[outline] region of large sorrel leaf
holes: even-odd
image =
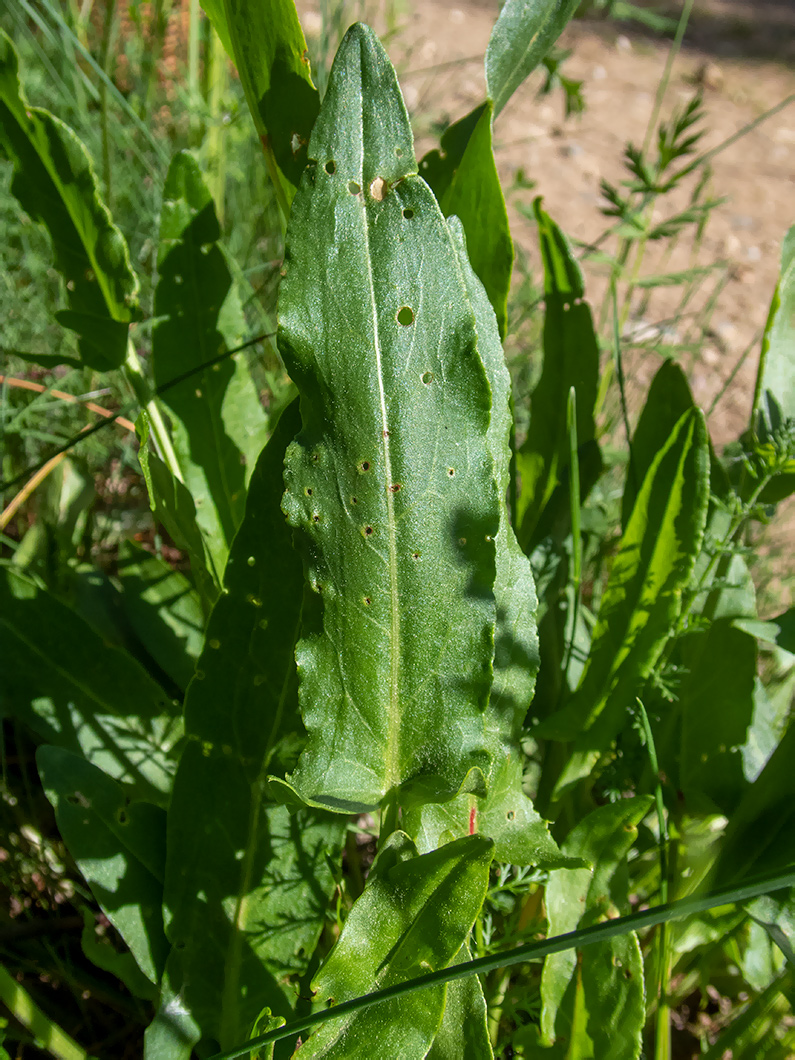
[[[491,687],[495,615],[495,545],[501,509],[493,458],[486,444],[492,395],[481,357],[476,323],[451,233],[428,186],[417,176],[410,127],[392,67],[372,32],[357,24],[341,45],[310,146],[310,164],[292,208],[280,305],[280,348],[302,395],[303,430],[287,452],[284,507],[297,534],[322,614],[314,624],[307,618],[297,653],[303,714],[311,739],[292,782],[306,800],[346,810],[371,808],[400,787],[425,800],[452,796],[465,782],[482,787],[476,767],[489,767],[483,716]]]

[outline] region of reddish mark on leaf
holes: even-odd
[[[473,806],[470,811],[469,820],[469,835],[475,834],[476,828],[476,824],[477,810],[475,806]]]

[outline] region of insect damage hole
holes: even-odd
[[[411,208],[405,208],[402,212],[403,217],[408,220],[413,218],[415,211]]]
[[[333,176],[336,171],[336,166],[334,160],[330,160],[326,162],[324,168],[326,173]]]
[[[421,378],[422,384],[429,385],[433,381],[434,377],[433,372],[427,371],[422,374]]]
[[[350,194],[355,196],[361,193],[361,187],[356,181],[350,180],[347,187]]]
[[[386,181],[383,177],[378,176],[373,179],[370,185],[369,191],[372,198],[379,202],[383,201],[388,191],[388,185]]]
[[[358,465],[358,469],[362,472],[367,473],[370,469],[371,465],[369,461],[365,460]]]
[[[451,478],[455,476],[455,469],[451,467],[447,467],[447,475]]]
[[[414,321],[414,311],[408,306],[403,306],[398,311],[396,316],[397,322],[403,326],[410,326]]]
[[[374,529],[372,525],[366,525],[362,531],[365,537],[369,537],[373,535]]]

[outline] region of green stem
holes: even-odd
[[[21,984],[15,980],[4,967],[0,964],[0,1000],[17,1020],[34,1036],[36,1043],[57,1060],[88,1060],[86,1052],[39,1008]]]
[[[108,84],[112,63],[113,51],[112,47],[116,5],[116,0],[106,0],[105,13],[101,46],[100,61],[102,71],[105,75],[105,79],[100,83],[100,113],[105,199],[109,209],[111,208],[111,169],[110,146],[110,130],[108,100]]]
[[[662,106],[670,80],[673,64],[679,52],[694,4],[694,0],[685,0],[678,24],[674,39],[668,53],[664,70],[658,86],[652,111],[649,118],[643,143],[642,154],[646,154],[650,145],[653,134],[658,122]]]
[[[131,339],[129,339],[127,355],[123,369],[125,377],[141,407],[145,408],[149,417],[151,432],[159,453],[172,475],[182,483],[184,480],[178,458],[174,449],[170,434],[156,400],[153,395],[141,363]]]
[[[720,890],[700,897],[684,899],[604,922],[543,941],[531,943],[492,955],[449,967],[346,1001],[292,1022],[252,1039],[230,1051],[213,1055],[207,1060],[235,1060],[260,1047],[284,1038],[295,1037],[300,1033],[342,1016],[349,1016],[384,1001],[406,996],[421,989],[466,978],[474,974],[485,974],[497,969],[540,959],[548,955],[603,942],[618,936],[654,927],[669,920],[679,919],[725,905],[742,903],[760,895],[795,887],[795,869],[763,880]]]

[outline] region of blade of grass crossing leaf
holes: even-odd
[[[300,392],[303,429],[286,455],[284,508],[306,560],[311,590],[323,601],[322,625],[307,625],[297,651],[302,709],[310,740],[291,781],[304,799],[348,812],[376,807],[388,795],[433,801],[482,784],[489,765],[483,716],[491,687],[494,628],[495,541],[502,507],[491,457],[485,448],[492,396],[478,348],[478,335],[451,232],[426,184],[417,177],[410,126],[394,72],[375,34],[357,23],[340,46],[310,147],[311,161],[293,206],[280,299],[279,347]]]
[[[209,1060],[235,1060],[254,1048],[269,1042],[296,1036],[303,1031],[369,1007],[375,1004],[426,989],[440,983],[450,983],[475,974],[482,974],[576,948],[582,948],[600,943],[617,936],[645,930],[671,920],[680,919],[719,907],[745,901],[758,895],[777,892],[795,885],[795,871],[788,871],[740,886],[731,887],[699,897],[680,900],[622,917],[612,919],[541,942],[535,942],[461,965],[457,965],[344,1002],[306,1018],[287,1024],[282,1028],[246,1042],[235,1049],[213,1055]]]
[[[486,53],[485,66],[488,95],[493,102],[495,116],[499,114],[513,93],[545,56],[557,39],[578,6],[579,0],[506,0],[494,25]]]
[[[480,836],[469,836],[419,857],[408,835],[395,831],[381,850],[368,879],[366,888],[348,915],[339,940],[312,983],[313,993],[340,1004],[372,988],[385,987],[409,978],[419,970],[445,968],[459,954],[485,898],[494,844]],[[367,1060],[373,1056],[425,1057],[443,1021],[447,988],[439,985],[406,1003],[388,1002],[322,1026],[296,1053],[303,1060]]]
[[[546,957],[541,982],[541,1032],[543,1044],[550,1047],[559,1040],[567,1042],[566,1055],[569,1060],[584,1060],[588,1057],[609,1055],[617,1060],[634,1060],[639,1053],[640,1036],[644,1021],[643,967],[636,935],[616,936],[578,954],[571,950]],[[652,805],[651,797],[641,797],[599,807],[574,828],[561,847],[569,857],[578,857],[594,868],[562,869],[552,872],[544,894],[551,935],[573,930],[630,908],[624,870],[627,855],[637,836],[637,827]]]

